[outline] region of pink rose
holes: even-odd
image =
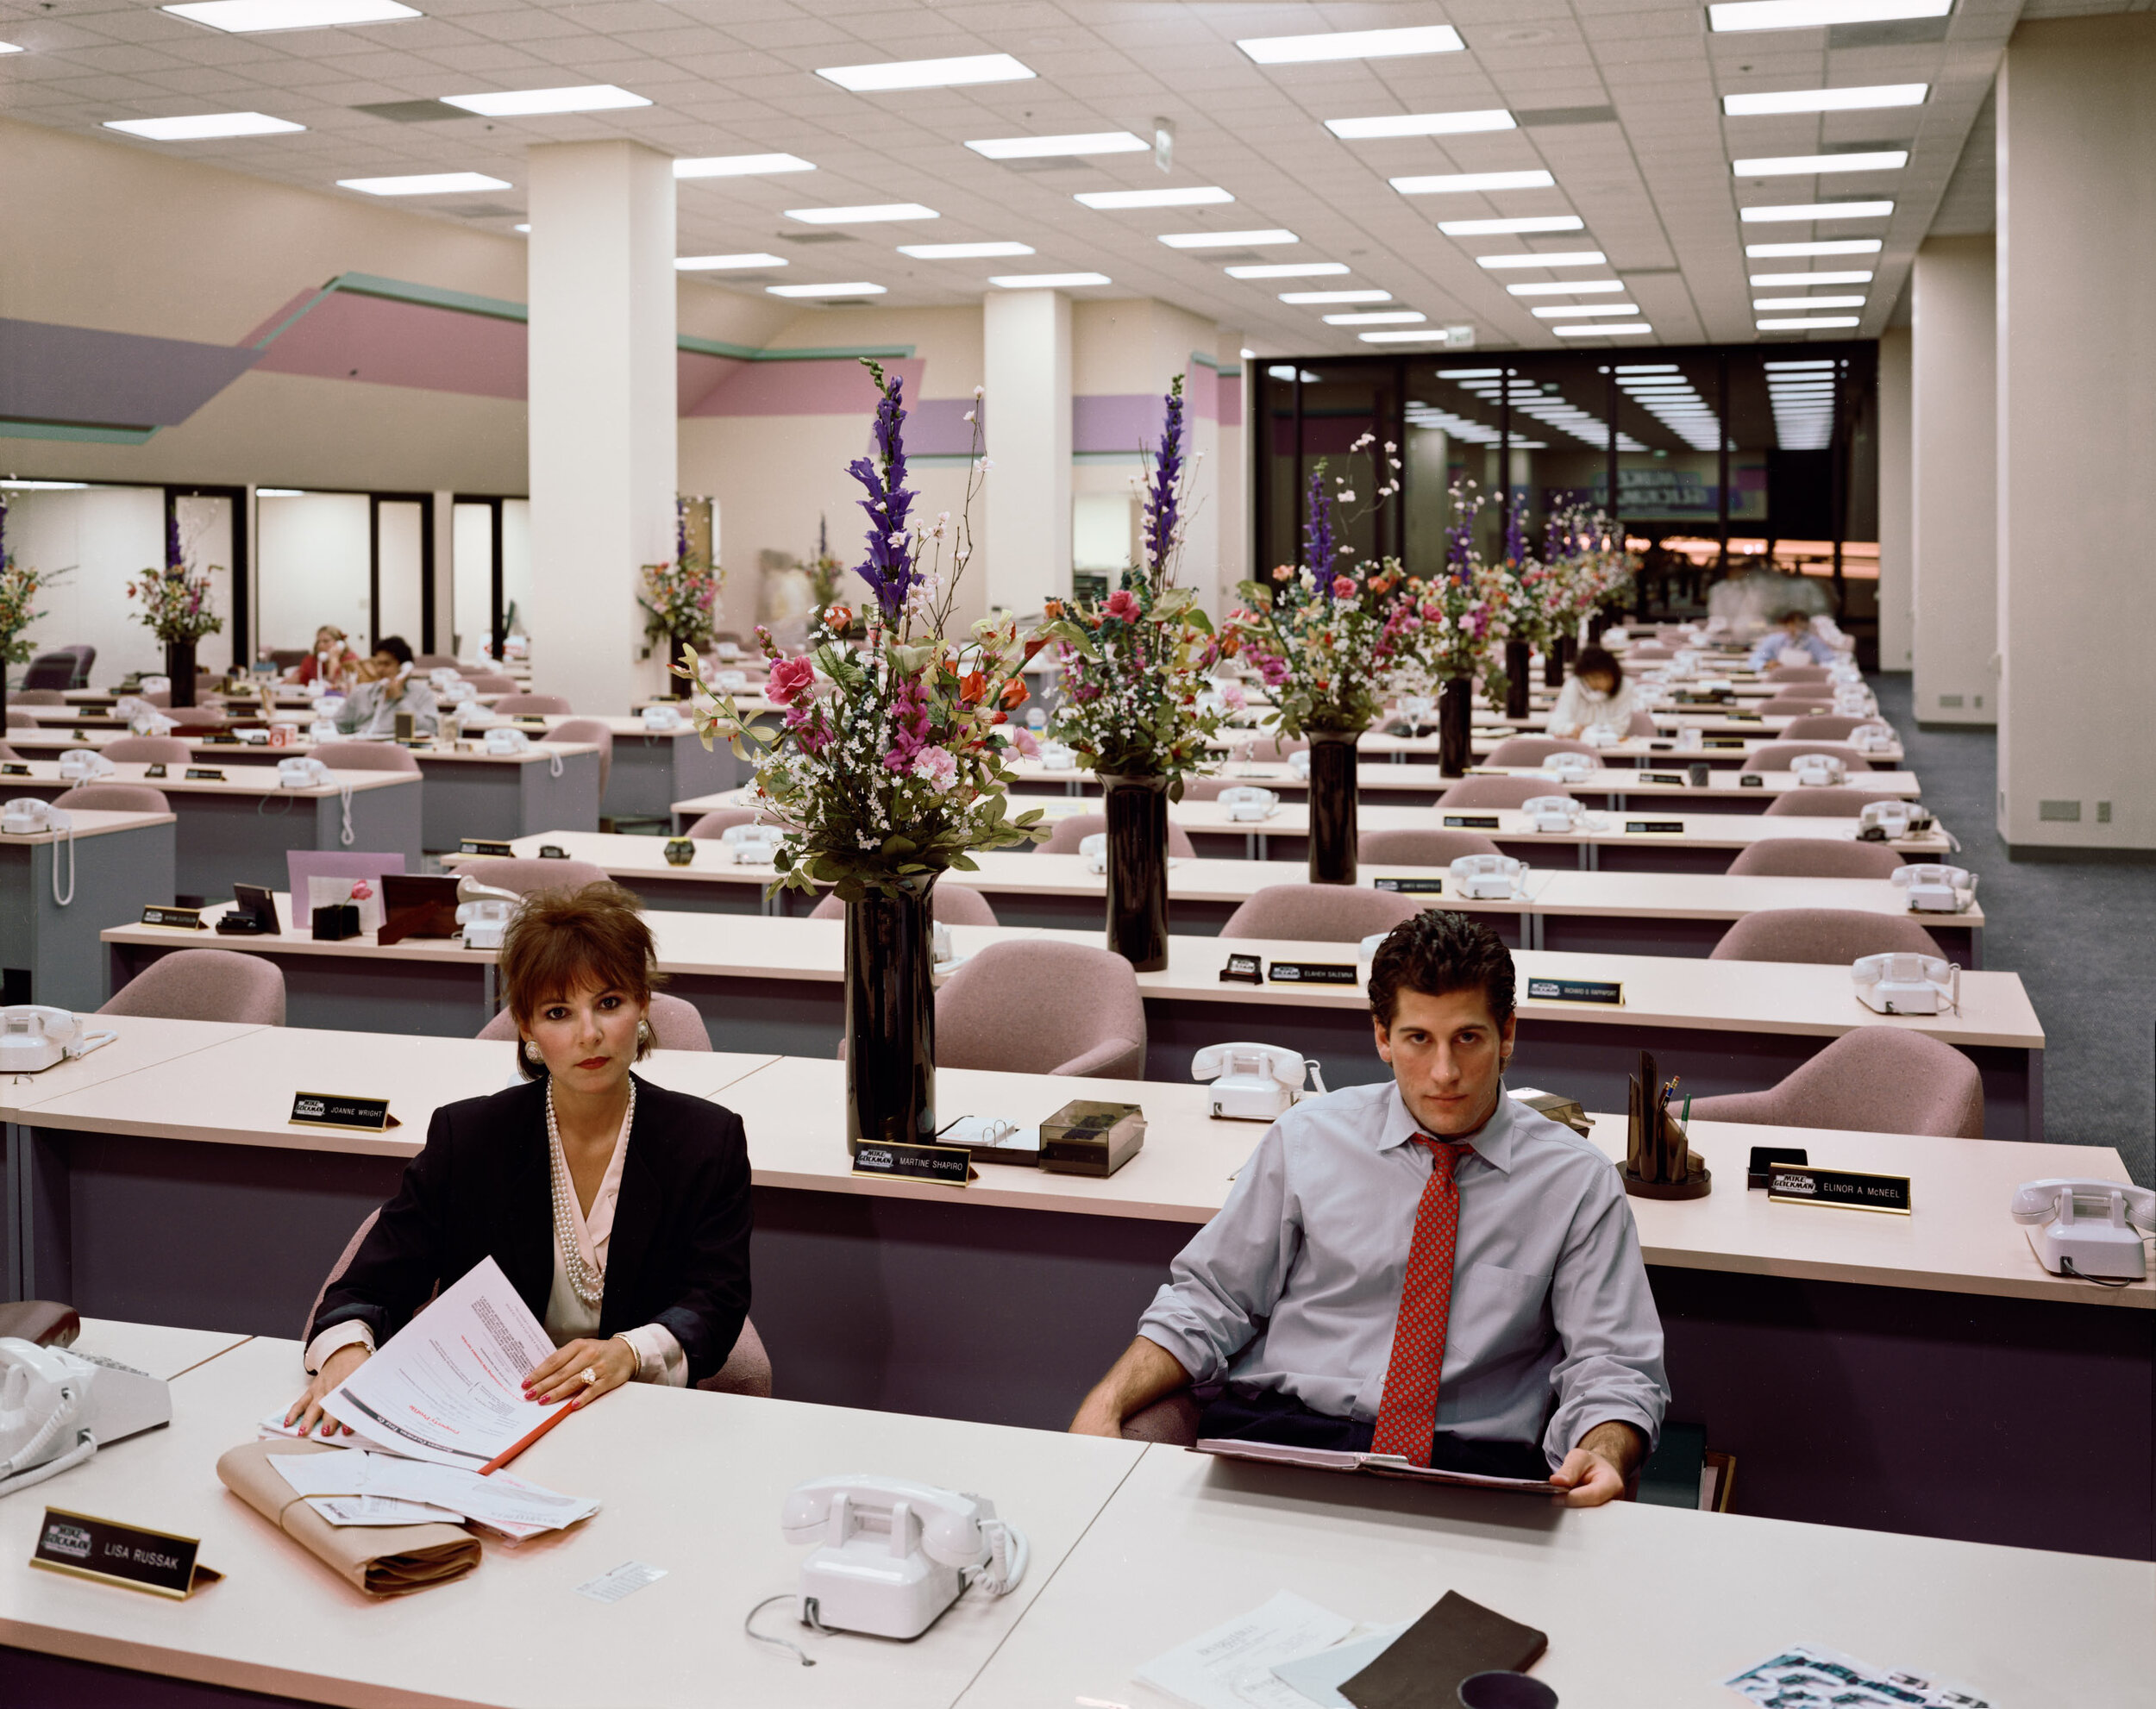
[[[1040,752],[1039,743],[1031,730],[1022,726],[1014,726],[1010,729],[1013,745],[1021,754],[1030,758],[1038,758]]]
[[[1141,615],[1141,610],[1136,596],[1127,590],[1119,590],[1109,596],[1103,608],[1105,617],[1126,622],[1136,622]]]
[[[1353,578],[1342,574],[1334,579],[1332,590],[1335,599],[1344,599],[1353,597],[1357,590]]]
[[[767,692],[768,698],[777,704],[791,704],[805,693],[814,682],[814,666],[808,658],[780,658],[772,662],[769,668]]]

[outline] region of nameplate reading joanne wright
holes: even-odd
[[[1683,820],[1626,820],[1625,826],[1626,833],[1670,834],[1682,834],[1684,828]]]
[[[1622,982],[1534,978],[1527,980],[1526,994],[1530,999],[1596,1004],[1621,1006],[1625,1002]]]
[[[1494,815],[1445,815],[1443,821],[1444,827],[1450,829],[1497,829],[1500,823],[1498,817]]]
[[[1351,986],[1357,983],[1357,968],[1355,964],[1275,961],[1270,963],[1268,976],[1269,982],[1280,983],[1317,984]]]
[[[466,836],[460,840],[460,853],[466,855],[476,855],[509,857],[514,853],[510,841]]]
[[[379,1133],[402,1124],[390,1113],[389,1099],[300,1092],[295,1093],[289,1124]]]
[[[96,1580],[179,1599],[221,1578],[222,1574],[197,1562],[199,1540],[50,1507],[47,1508],[30,1563],[41,1569]]]
[[[204,923],[200,917],[201,909],[166,905],[144,905],[141,923],[144,925],[175,928],[187,930],[201,930]]]
[[[1821,1205],[1908,1216],[1913,1209],[1910,1178],[1851,1172],[1782,1166],[1773,1168],[1767,1186],[1770,1201]]]
[[[1373,880],[1373,887],[1378,891],[1409,894],[1443,894],[1444,880],[1434,877],[1377,877]]]
[[[851,1174],[926,1181],[963,1188],[975,1176],[970,1167],[970,1154],[965,1148],[938,1145],[869,1142],[862,1141],[853,1158]]]

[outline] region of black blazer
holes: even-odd
[[[435,1294],[491,1255],[536,1318],[543,1318],[553,1281],[555,1242],[544,1083],[536,1082],[438,1108],[424,1149],[407,1164],[399,1186],[345,1271],[328,1286],[308,1337],[348,1319],[365,1322],[380,1345]],[[598,1336],[602,1338],[652,1322],[665,1325],[683,1347],[691,1385],[716,1374],[729,1357],[750,1306],[751,1179],[741,1118],[721,1105],[636,1080],[636,1110],[615,1213]]]

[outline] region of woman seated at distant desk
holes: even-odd
[[[333,625],[326,624],[318,629],[311,653],[285,673],[286,679],[302,685],[315,682],[321,682],[326,689],[342,690],[348,686],[362,662],[348,645],[345,632]]]
[[[1565,684],[1546,723],[1547,735],[1557,738],[1583,739],[1590,729],[1605,733],[1610,740],[1621,741],[1628,736],[1638,703],[1616,658],[1603,648],[1591,644],[1580,649],[1572,676]]]
[[[442,1287],[491,1255],[542,1324],[558,1349],[524,1378],[528,1393],[546,1403],[573,1397],[580,1405],[631,1380],[686,1387],[718,1373],[744,1325],[749,1303],[750,1176],[741,1119],[719,1105],[645,1082],[630,1069],[651,1047],[648,1013],[655,960],[652,937],[630,893],[609,882],[576,891],[533,893],[511,921],[499,958],[500,974],[518,1032],[517,1061],[527,1084],[437,1110],[428,1138],[345,1271],[329,1282],[310,1328],[304,1361],[311,1380],[285,1420],[310,1430],[322,1418],[321,1400]]]
[[[371,658],[358,667],[358,680],[334,719],[340,733],[384,738],[396,735],[396,716],[403,712],[412,715],[412,734],[432,736],[439,727],[437,706],[431,683],[414,673],[412,651],[403,637],[392,635],[380,638]]]

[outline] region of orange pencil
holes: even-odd
[[[500,1469],[533,1445],[576,1409],[574,1399],[561,1402],[555,1412],[525,1436],[485,1464],[479,1470],[479,1475],[485,1476]]]

